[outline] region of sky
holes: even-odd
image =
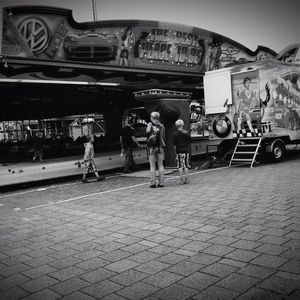
[[[260,45],[267,47],[278,53],[286,47],[295,43],[300,43],[300,0],[96,0],[97,12],[97,20],[119,20],[123,19],[146,20],[169,22],[185,25],[193,26],[212,31],[229,38],[243,45],[253,51]],[[92,0],[0,0],[0,6],[29,5],[39,5],[54,6],[64,8],[72,9],[74,19],[78,22],[86,22],[93,21]]]

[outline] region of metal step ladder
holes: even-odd
[[[253,168],[253,164],[255,163],[261,143],[262,138],[260,137],[242,137],[244,138],[239,138],[236,145],[231,158],[229,165],[230,166],[235,163],[239,163],[250,164],[250,167]]]

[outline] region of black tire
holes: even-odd
[[[272,148],[272,152],[270,153],[271,157],[270,157],[272,162],[278,162],[282,161],[285,155],[286,151],[285,144],[281,141],[275,141],[275,142]]]

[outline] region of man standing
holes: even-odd
[[[136,164],[133,157],[133,149],[138,146],[139,147],[141,146],[138,142],[136,138],[135,133],[133,126],[133,121],[131,118],[127,117],[125,121],[125,124],[122,130],[120,138],[120,141],[122,149],[122,154],[123,154],[125,158],[125,162],[124,171],[125,173],[129,173],[135,170],[136,168]]]

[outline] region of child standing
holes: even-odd
[[[175,122],[177,129],[173,135],[173,142],[176,155],[176,160],[177,166],[179,173],[180,179],[179,184],[188,184],[189,182],[189,154],[191,141],[191,137],[189,133],[185,130],[183,128],[184,124],[183,120],[179,119]]]
[[[94,148],[93,144],[94,140],[93,136],[89,136],[91,137],[87,137],[87,142],[85,143],[84,144],[85,149],[84,154],[84,158],[83,158],[85,165],[85,169],[83,175],[82,181],[83,183],[87,183],[87,181],[86,177],[88,173],[94,173],[98,181],[104,180],[106,178],[102,176],[99,176],[96,165],[95,164],[93,159],[94,157]]]

